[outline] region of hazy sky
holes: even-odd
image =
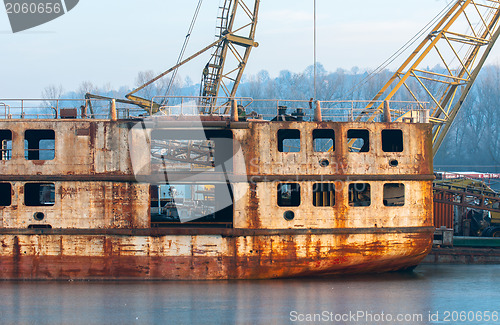
[[[27,31],[12,34],[5,9],[0,10],[0,77],[0,98],[39,98],[43,89],[49,85],[62,85],[66,91],[76,90],[82,81],[90,81],[99,86],[107,84],[114,88],[125,86],[134,87],[138,71],[152,70],[160,73],[175,64],[198,0],[173,1],[169,0],[80,0],[79,4],[71,11],[56,20]],[[375,68],[391,55],[434,17],[451,0],[365,0],[359,1],[317,0],[318,24],[318,59],[329,72],[340,68],[350,70],[354,65],[362,69]],[[246,70],[246,74],[254,74],[263,69],[268,70],[273,76],[286,69],[299,73],[313,63],[313,0],[261,0],[256,39],[261,45],[253,51]],[[216,17],[219,0],[205,0],[196,25],[186,55],[194,53],[214,40]],[[195,83],[199,81],[203,67],[208,60],[206,56],[192,62],[178,72],[182,77],[190,76]],[[495,46],[487,63],[500,63],[500,46]]]

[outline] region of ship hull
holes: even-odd
[[[405,228],[371,229],[355,229],[279,230],[279,231],[224,229],[217,234],[216,229],[204,229],[205,234],[189,234],[190,229],[172,229],[176,234],[151,233],[151,230],[135,230],[134,234],[78,232],[74,231],[68,235],[54,229],[31,234],[26,231],[17,234],[13,232],[0,234],[0,242],[3,247],[0,258],[0,279],[37,280],[105,280],[128,279],[159,280],[196,280],[285,278],[396,271],[414,268],[429,252],[432,245],[432,227],[409,227]]]
[[[88,119],[7,120],[0,122],[0,140],[5,144],[0,165],[0,278],[28,280],[115,280],[119,279],[178,280],[259,279],[326,276],[351,273],[372,273],[403,270],[415,267],[431,249],[434,229],[432,219],[432,125],[427,123],[390,123],[259,120],[236,122],[222,116],[206,117],[196,123],[189,117],[161,116],[150,119],[106,120]],[[364,144],[355,150],[348,144],[354,140]],[[52,149],[45,149],[42,145],[48,143]]]

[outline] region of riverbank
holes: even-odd
[[[494,238],[466,237],[453,237],[453,247],[434,247],[429,255],[424,259],[422,263],[437,264],[500,264],[500,239]]]

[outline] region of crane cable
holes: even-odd
[[[406,43],[400,48],[396,52],[373,71],[371,72],[342,96],[341,98],[346,98],[362,87],[376,75],[380,73],[406,51],[419,39],[426,34],[429,29],[448,12],[452,5],[454,5],[454,2],[451,2],[440,12],[418,32]]]
[[[313,96],[314,100],[317,100],[317,46],[317,27],[316,6],[316,0],[314,0],[313,6],[314,6],[314,35],[313,40],[314,44],[313,49],[314,55],[314,64],[313,83]]]
[[[180,53],[176,64],[179,64],[182,60],[189,42],[192,31],[194,27],[201,7],[203,0],[199,0],[193,17],[186,36]],[[165,93],[165,96],[162,101],[162,105],[164,105],[167,100],[167,96],[169,96],[170,91],[177,74],[178,70],[178,68],[176,68],[173,72],[172,76],[169,82],[167,89]]]

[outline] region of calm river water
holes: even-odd
[[[0,324],[7,324],[500,324],[500,266],[464,265],[421,265],[413,273],[342,277],[325,279],[195,282],[0,282]]]

